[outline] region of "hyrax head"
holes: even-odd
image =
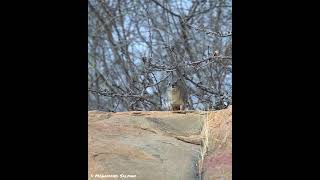
[[[177,81],[176,81],[174,82],[173,82],[171,86],[172,88],[176,88],[177,86]]]
[[[180,81],[181,83],[181,79],[179,79],[175,81],[171,84],[171,88],[178,88],[178,82]]]

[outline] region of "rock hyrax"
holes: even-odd
[[[169,94],[170,110],[176,111],[177,110],[185,110],[187,102],[187,94],[185,88],[184,88],[178,83],[176,82],[172,84],[169,90]]]

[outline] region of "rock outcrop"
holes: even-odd
[[[221,168],[231,173],[228,168],[231,167],[231,153],[217,155],[211,152],[216,152],[226,153],[228,146],[208,148],[208,156],[199,164],[200,157],[204,139],[201,134],[204,120],[214,115],[206,112],[189,112],[182,114],[165,111],[135,112],[119,112],[115,113],[95,111],[89,111],[88,127],[89,149],[88,159],[89,163],[88,176],[89,179],[98,179],[102,177],[115,177],[119,179],[127,177],[127,179],[152,180],[191,180],[217,177],[222,175],[220,172]],[[214,139],[208,139],[214,143]],[[212,176],[211,171],[216,172]],[[198,170],[201,166],[201,171]],[[208,144],[213,147],[210,143]]]

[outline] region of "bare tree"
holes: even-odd
[[[231,0],[174,1],[166,0],[88,0],[88,8],[88,92],[89,108],[110,111],[145,110],[164,110],[168,108],[167,90],[170,83],[178,79],[182,81],[189,94],[188,104],[190,109],[221,109],[232,103],[232,41]]]

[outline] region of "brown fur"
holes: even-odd
[[[172,111],[182,110],[186,110],[185,109],[187,102],[187,94],[185,90],[180,86],[176,84],[170,88],[169,95],[170,107]]]

